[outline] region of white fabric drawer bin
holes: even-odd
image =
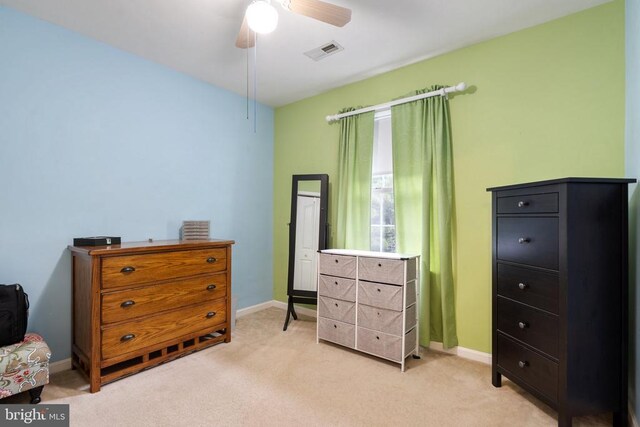
[[[367,328],[357,327],[357,337],[358,341],[357,350],[365,352],[397,362],[401,362],[406,356],[414,350],[416,339],[416,329],[414,328],[406,334],[405,340],[404,351],[402,351],[402,337],[368,329]]]

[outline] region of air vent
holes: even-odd
[[[307,56],[315,61],[318,61],[338,52],[339,52],[345,49],[335,41],[331,41],[331,42],[317,48],[304,53]]]

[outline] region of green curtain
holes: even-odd
[[[374,112],[342,118],[339,144],[339,156],[336,207],[336,225],[334,247],[339,248],[370,250],[371,175],[372,169],[374,118]]]
[[[420,313],[420,344],[428,346],[430,341],[442,342],[446,349],[457,345],[453,272],[453,189],[452,150],[448,99],[442,95],[428,98],[392,107],[392,139],[397,250],[402,253],[421,254]],[[415,92],[415,95],[440,89],[442,85]]]

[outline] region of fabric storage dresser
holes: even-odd
[[[319,250],[318,275],[318,310],[317,339],[331,342],[399,363],[403,372],[405,368],[405,359],[410,355],[419,356],[418,335],[418,301],[419,257],[387,253],[336,249]]]
[[[73,329],[72,364],[88,376],[92,393],[100,390],[101,385],[220,342],[230,342],[231,266],[231,245],[235,242],[227,240],[205,240],[201,241],[168,241],[123,243],[118,245],[91,247],[69,247],[73,256]]]
[[[628,290],[627,227],[627,185],[636,180],[622,179],[567,178],[492,188],[493,230],[493,294],[492,381],[494,386],[500,387],[502,374],[558,411],[558,426],[571,426],[573,416],[612,412],[614,425],[627,425]]]

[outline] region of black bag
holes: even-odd
[[[29,301],[27,295],[19,284],[5,285],[0,284],[0,346],[3,346],[17,343],[23,340],[27,329]]]

